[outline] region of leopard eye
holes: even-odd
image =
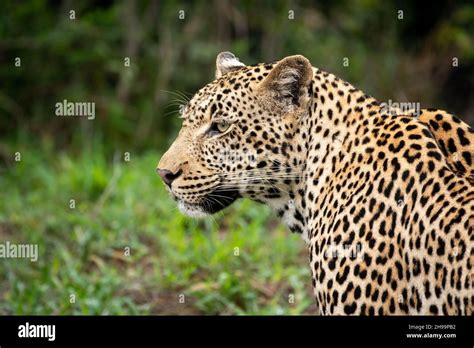
[[[212,134],[216,134],[223,133],[228,130],[231,124],[229,122],[223,121],[212,122],[209,132]]]
[[[230,123],[224,121],[222,122],[218,122],[217,125],[217,129],[222,133],[226,131],[230,126]]]

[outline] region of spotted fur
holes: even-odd
[[[420,115],[395,115],[385,112],[378,101],[335,76],[312,66],[304,56],[291,56],[277,62],[245,66],[229,52],[218,55],[216,79],[197,92],[183,112],[183,126],[177,138],[158,165],[159,172],[183,212],[194,217],[206,216],[227,207],[238,198],[245,197],[271,206],[293,232],[300,233],[307,242],[314,294],[321,314],[355,314],[376,315],[399,314],[451,314],[472,315],[474,310],[473,275],[474,249],[474,164],[474,131],[457,118],[441,110],[421,110]]]

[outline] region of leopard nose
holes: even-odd
[[[158,173],[161,177],[163,181],[167,186],[171,188],[171,186],[172,182],[182,174],[182,170],[181,169],[179,170],[175,173],[167,169],[162,169],[158,168],[157,171]]]

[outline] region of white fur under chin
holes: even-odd
[[[202,208],[197,205],[189,204],[180,200],[177,204],[180,211],[184,214],[192,218],[203,218],[209,216],[209,214],[205,212]]]
[[[307,245],[311,244],[310,243],[310,240],[308,234],[308,233],[305,229],[301,235],[301,237],[306,244]]]

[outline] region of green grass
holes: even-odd
[[[123,161],[122,154],[106,159],[99,149],[75,154],[42,149],[23,148],[21,162],[9,161],[0,176],[0,242],[38,244],[39,256],[37,263],[26,259],[0,259],[0,314],[256,314],[291,314],[310,313],[314,311],[305,247],[299,236],[292,234],[279,224],[268,208],[249,201],[242,200],[218,215],[202,220],[193,220],[182,215],[168,196],[154,170],[160,154],[131,155],[130,162]],[[70,208],[70,199],[75,199],[75,209]]]

